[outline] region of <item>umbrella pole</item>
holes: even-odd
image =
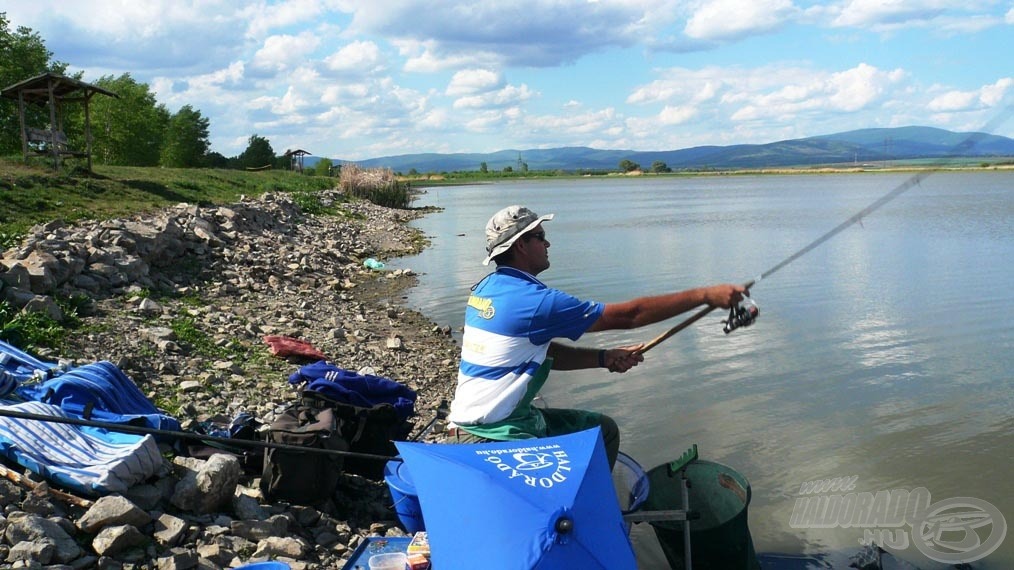
[[[685,569],[690,570],[693,568],[691,554],[691,535],[689,527],[690,523],[690,517],[688,516],[683,525],[684,551]],[[689,494],[688,487],[689,483],[686,474],[685,466],[680,472],[682,503],[685,509],[689,514]]]

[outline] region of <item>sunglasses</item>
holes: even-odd
[[[545,232],[535,232],[531,233],[525,234],[524,238],[533,238],[545,243],[546,241],[545,235],[546,236]]]

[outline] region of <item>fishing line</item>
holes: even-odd
[[[832,238],[847,228],[857,223],[910,189],[935,172],[935,168],[943,164],[945,159],[961,156],[973,148],[982,139],[1007,120],[1014,111],[1014,104],[1007,106],[995,117],[952,149],[935,164],[930,166],[928,170],[916,173],[880,198],[802,248],[743,285],[748,289]],[[717,307],[708,306],[650,341],[637,351],[642,354],[704,317]]]

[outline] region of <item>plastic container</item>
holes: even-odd
[[[408,563],[407,554],[398,552],[400,553],[382,553],[371,556],[369,560],[369,570],[405,570]]]
[[[613,479],[621,512],[627,514],[638,510],[647,498],[650,491],[650,483],[646,472],[633,458],[620,451],[612,472]]]
[[[290,566],[285,563],[277,561],[264,561],[262,562],[256,562],[248,564],[236,568],[233,570],[289,570]]]
[[[620,451],[612,471],[613,481],[621,513],[625,515],[638,510],[647,498],[650,488],[648,477],[645,471],[634,459]],[[624,526],[629,536],[632,524],[625,521]]]
[[[747,479],[731,468],[718,463],[698,459],[687,466],[686,471],[689,482],[689,509],[700,513],[700,518],[689,522],[693,570],[758,570],[759,566],[747,523],[747,509],[751,496],[751,489]],[[668,464],[662,464],[648,471],[650,492],[643,506],[646,511],[673,510],[684,510],[679,473],[669,475]],[[685,570],[683,542],[683,521],[656,521],[651,523],[659,543],[672,569]]]
[[[400,521],[408,533],[413,533],[425,530],[425,527],[417,493],[404,462],[399,460],[387,461],[384,472],[384,477],[393,500],[393,507]]]
[[[380,270],[384,269],[385,265],[384,263],[377,260],[373,258],[367,258],[364,262],[364,266],[370,269],[376,270]]]

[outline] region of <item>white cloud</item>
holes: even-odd
[[[255,38],[260,37],[274,29],[284,28],[300,23],[311,22],[318,18],[325,9],[323,2],[316,0],[286,0],[278,2],[259,2],[248,5],[240,11],[248,23],[246,31],[247,35]],[[200,13],[199,9],[194,11]]]
[[[432,40],[420,41],[414,40],[394,39],[390,42],[398,48],[399,54],[405,57],[404,70],[408,72],[419,73],[432,73],[452,69],[471,67],[494,67],[499,65],[500,58],[496,54],[480,50],[468,52],[439,53],[437,42]]]
[[[380,49],[377,44],[371,41],[354,41],[344,46],[333,54],[325,58],[324,62],[330,70],[342,72],[373,73],[383,70],[384,66]]]
[[[951,0],[850,0],[842,7],[840,12],[830,25],[838,27],[868,27],[877,31],[888,30],[907,25],[921,25],[938,17],[949,8],[965,9],[967,2]]]
[[[901,70],[897,70],[885,72],[864,63],[852,69],[832,74],[824,83],[820,91],[827,95],[827,101],[832,108],[848,112],[856,111],[865,107],[880,98],[891,85],[895,84],[903,79],[904,74]]]
[[[504,81],[502,75],[498,72],[488,69],[471,69],[456,72],[453,76],[445,92],[449,96],[458,96],[484,92],[503,86]]]
[[[927,104],[927,110],[937,113],[950,112],[957,112],[991,107],[1001,104],[1014,84],[1014,79],[1008,77],[1001,79],[994,83],[972,91],[964,91],[952,90],[935,97]]]
[[[797,11],[790,0],[711,0],[700,5],[687,22],[684,31],[688,37],[697,39],[723,41],[763,32],[768,32],[781,26],[794,15]]]
[[[610,107],[600,110],[577,114],[569,114],[562,116],[547,115],[529,116],[524,120],[525,128],[536,134],[545,135],[551,135],[555,141],[571,141],[567,137],[578,135],[582,137],[599,134],[614,129],[622,127],[622,122],[614,108]]]
[[[612,0],[586,3],[532,0],[503,3],[490,1],[432,0],[421,10],[416,2],[398,1],[362,3],[357,8],[350,29],[358,33],[381,34],[411,50],[405,69],[418,72],[467,66],[482,67],[491,64],[509,65],[550,66],[572,61],[610,46],[633,46],[649,32],[660,28],[670,21],[671,8],[679,2],[640,0]]]
[[[661,124],[669,126],[683,124],[690,120],[699,114],[698,108],[691,106],[670,106],[666,105],[658,115],[658,119]]]
[[[516,105],[529,99],[535,94],[529,89],[527,85],[523,84],[518,87],[512,85],[508,85],[498,90],[475,95],[471,95],[459,98],[453,102],[454,109],[474,109],[501,108]]]
[[[296,36],[290,35],[281,35],[271,36],[265,39],[261,48],[254,53],[252,65],[262,68],[280,70],[291,68],[301,64],[316,50],[320,43],[320,39],[310,32],[304,32]]]
[[[691,70],[684,68],[674,68],[665,72],[666,78],[657,80],[637,88],[627,97],[626,102],[633,104],[646,104],[670,101],[684,102],[689,101],[700,103],[717,97],[727,82],[725,78],[736,75],[728,73],[728,69],[713,67],[707,67],[699,70]]]

